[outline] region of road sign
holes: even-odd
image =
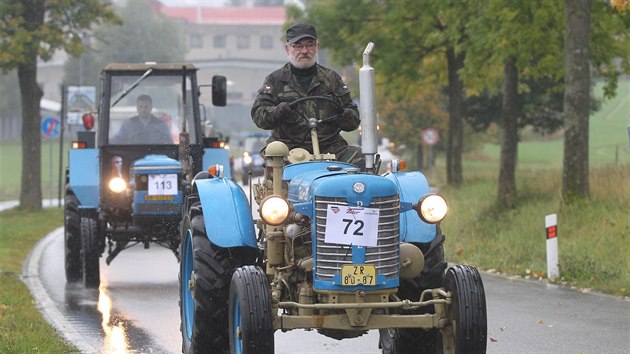
[[[432,146],[436,144],[439,140],[439,135],[436,129],[432,128],[428,128],[423,130],[422,135],[422,139],[425,145]]]
[[[58,118],[49,116],[43,119],[41,123],[41,133],[48,138],[57,138],[60,134],[60,121]]]

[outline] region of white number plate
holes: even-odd
[[[177,174],[153,174],[149,175],[148,186],[148,195],[177,195]]]
[[[328,205],[327,212],[325,238],[325,243],[331,243],[364,246],[377,246],[378,236],[379,209],[372,208],[354,207],[339,205]]]

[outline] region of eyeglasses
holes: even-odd
[[[302,43],[288,43],[292,48],[298,51],[300,51],[305,48],[307,48],[307,50],[312,50],[317,46],[317,42],[307,42],[306,44]]]

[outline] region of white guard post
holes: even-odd
[[[557,214],[550,214],[545,216],[546,238],[547,264],[547,278],[559,278],[560,276],[558,262],[558,251],[557,228]]]

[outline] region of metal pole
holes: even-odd
[[[58,181],[58,202],[57,206],[61,208],[62,191],[63,179],[63,161],[64,139],[65,116],[66,106],[66,86],[62,82],[61,87],[61,98],[62,98],[60,114],[60,129],[59,152],[59,158]]]

